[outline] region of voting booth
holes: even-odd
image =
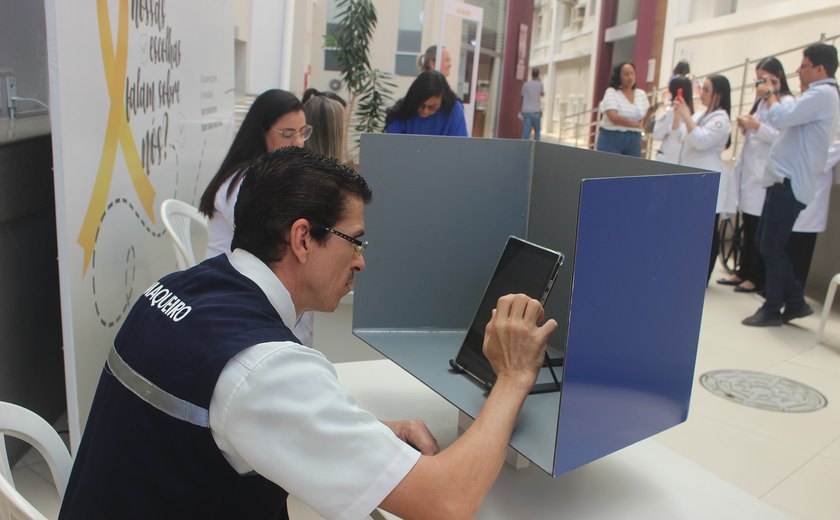
[[[515,450],[554,477],[683,422],[687,418],[705,291],[719,173],[533,141],[394,135],[366,135],[362,137],[360,169],[375,194],[366,211],[366,270],[357,276],[353,322],[353,333],[473,418],[486,400],[485,388],[448,365],[458,351],[507,238],[512,234],[565,254],[565,260],[545,306],[546,316],[561,324],[550,340],[550,354],[564,361],[556,370],[562,390],[527,397],[510,443]],[[542,370],[538,382],[552,381],[547,369]]]

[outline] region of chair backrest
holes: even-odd
[[[4,434],[18,438],[31,445],[39,451],[49,466],[59,497],[63,497],[70,475],[72,464],[72,459],[62,439],[51,425],[38,415],[27,409],[14,404],[0,401],[0,443],[4,443]],[[26,519],[44,519],[45,517],[21,495],[16,491],[4,445],[0,452],[0,510],[5,518]]]
[[[194,207],[177,199],[166,199],[161,204],[160,211],[163,224],[173,244],[179,269],[186,269],[197,264],[192,245],[191,232],[191,227],[193,223],[200,225],[206,230],[208,222],[206,217]]]

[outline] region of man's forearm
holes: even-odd
[[[502,466],[511,434],[525,398],[533,385],[533,379],[501,377],[497,381],[474,423],[456,442],[436,456],[432,457],[423,456],[404,480],[382,504],[383,508],[405,518],[439,518],[456,519],[473,517],[495,481]],[[414,488],[413,496],[400,494]],[[401,490],[404,483],[409,486]]]

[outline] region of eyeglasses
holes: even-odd
[[[441,105],[439,103],[435,104],[427,104],[423,103],[417,108],[421,111],[427,111],[433,113],[439,110],[439,109]]]
[[[799,69],[806,68],[814,68],[820,65],[816,65],[809,63],[801,63],[799,67],[798,67]]]
[[[271,128],[270,130],[280,135],[283,139],[288,140],[292,140],[295,136],[299,136],[304,141],[308,140],[311,136],[313,131],[313,127],[308,125],[307,125],[298,130],[293,129],[289,128],[283,129],[279,129]]]
[[[335,230],[327,226],[319,224],[313,224],[328,232],[332,233],[337,236],[349,242],[353,245],[355,255],[361,256],[370,243],[367,241],[361,241],[355,238]]]

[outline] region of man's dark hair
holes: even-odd
[[[814,66],[823,66],[826,71],[828,77],[834,78],[838,65],[838,57],[837,50],[834,46],[822,43],[818,43],[809,46],[803,50],[803,56],[808,58]]]
[[[537,68],[533,68],[531,71],[531,75],[532,79],[537,79],[539,76],[539,69]]]
[[[385,124],[386,128],[394,120],[408,120],[418,115],[419,106],[430,98],[436,96],[441,96],[441,110],[448,115],[458,98],[451,89],[445,77],[439,71],[431,70],[419,74],[412,83],[407,92],[405,98],[401,99],[391,108],[387,111]]]
[[[624,65],[629,65],[636,71],[635,65],[631,62],[621,62],[614,66],[612,70],[609,83],[609,87],[611,87],[617,90],[621,89],[621,70]],[[632,86],[632,90],[636,88],[635,82]]]
[[[230,198],[245,167],[248,163],[268,151],[266,147],[265,135],[278,119],[290,113],[303,112],[303,106],[300,100],[289,92],[278,89],[272,89],[264,92],[255,99],[243,121],[224,160],[205,190],[200,200],[199,209],[202,213],[211,218],[215,212],[214,202],[218,189],[233,176],[225,197]]]
[[[303,217],[313,224],[332,227],[345,216],[351,197],[359,197],[365,204],[371,201],[372,193],[365,179],[353,169],[331,158],[298,147],[285,147],[261,157],[248,168],[239,192],[234,211],[235,226],[231,249],[241,248],[248,251],[267,264],[279,261],[284,257],[288,244],[288,234],[292,224]],[[323,243],[328,237],[328,232],[321,227],[313,225],[309,231],[316,242]]]

